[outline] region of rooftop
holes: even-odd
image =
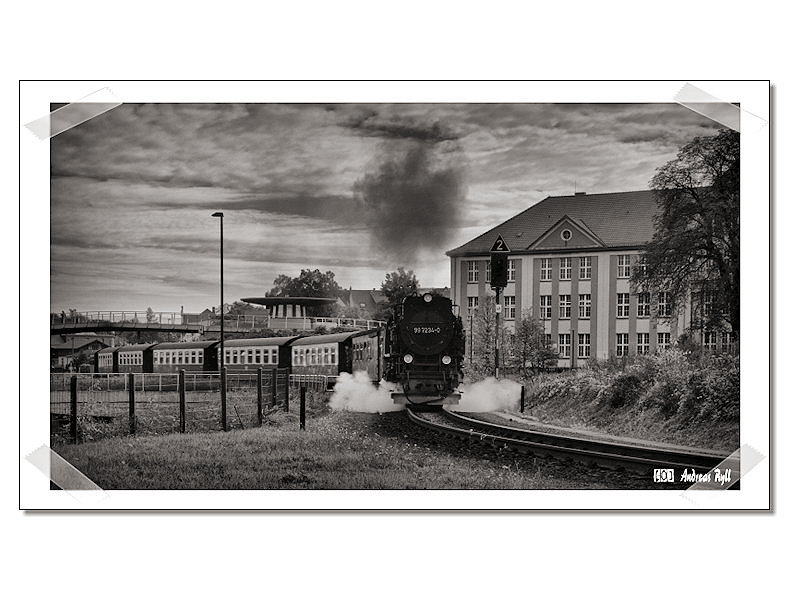
[[[450,256],[477,255],[488,255],[498,235],[502,237],[513,253],[524,252],[536,249],[534,243],[566,217],[590,234],[590,238],[604,248],[630,247],[643,245],[653,237],[653,219],[659,210],[652,190],[625,192],[593,194],[579,194],[549,197],[466,243],[446,253]]]

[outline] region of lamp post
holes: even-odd
[[[220,370],[221,418],[223,430],[227,430],[226,395],[226,379],[224,363],[224,227],[223,229],[224,216],[223,212],[216,212],[211,215],[220,219],[220,331]]]

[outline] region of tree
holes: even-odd
[[[148,307],[146,311],[146,319],[147,323],[154,323],[155,319],[155,313],[152,309],[151,307]]]
[[[335,274],[331,271],[323,273],[319,270],[302,269],[298,278],[292,278],[281,274],[274,281],[273,288],[266,293],[267,297],[281,296],[298,297],[318,297],[337,298],[342,290],[335,280]]]
[[[521,319],[516,323],[512,349],[513,363],[521,375],[525,377],[529,376],[537,370],[543,370],[548,367],[556,365],[558,354],[551,346],[546,343],[544,336],[544,322],[533,316],[531,310],[522,310]]]
[[[256,306],[242,301],[235,301],[227,307],[226,315],[236,316],[247,315],[253,315],[262,314],[263,310],[260,306]]]
[[[494,298],[488,294],[483,302],[476,310],[473,316],[470,329],[472,333],[472,343],[473,347],[470,366],[475,374],[482,376],[495,374],[496,325],[496,312]],[[499,350],[500,367],[504,368],[509,365],[512,354],[511,338],[512,334],[500,324],[500,330],[498,346]]]
[[[696,300],[705,294],[709,295],[701,325],[709,329],[727,324],[737,337],[739,331],[740,291],[739,254],[740,243],[739,206],[740,164],[739,133],[728,129],[719,131],[715,136],[696,137],[679,151],[677,158],[660,167],[650,183],[660,209],[655,221],[655,231],[652,240],[645,248],[642,264],[633,269],[632,280],[645,291],[665,293],[673,310],[682,310],[690,296]]]
[[[416,292],[419,287],[419,283],[413,270],[406,271],[401,265],[396,271],[386,274],[385,279],[381,285],[382,290],[391,305],[399,303],[407,296]]]
[[[80,351],[72,356],[70,364],[74,372],[79,372],[82,366],[90,364],[90,358],[88,354],[84,351]]]

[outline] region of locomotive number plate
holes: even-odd
[[[437,334],[441,333],[441,327],[414,326],[413,329],[413,333],[418,334]]]

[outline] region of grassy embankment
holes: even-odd
[[[689,352],[673,349],[661,354],[629,358],[627,363],[609,361],[571,372],[540,376],[530,386],[525,411],[542,421],[568,427],[590,429],[614,435],[713,449],[730,452],[739,447],[739,399],[740,394],[739,359],[737,355],[719,355],[701,352]]]
[[[104,489],[547,489],[604,487],[605,482],[587,482],[561,473],[544,474],[530,459],[513,454],[506,457],[485,456],[481,453],[454,452],[427,442],[429,438],[411,431],[402,413],[372,414],[334,412],[312,417],[308,422],[306,432],[299,432],[297,418],[292,414],[274,413],[263,427],[240,431],[156,436],[120,437],[76,445],[59,445],[55,450]]]

